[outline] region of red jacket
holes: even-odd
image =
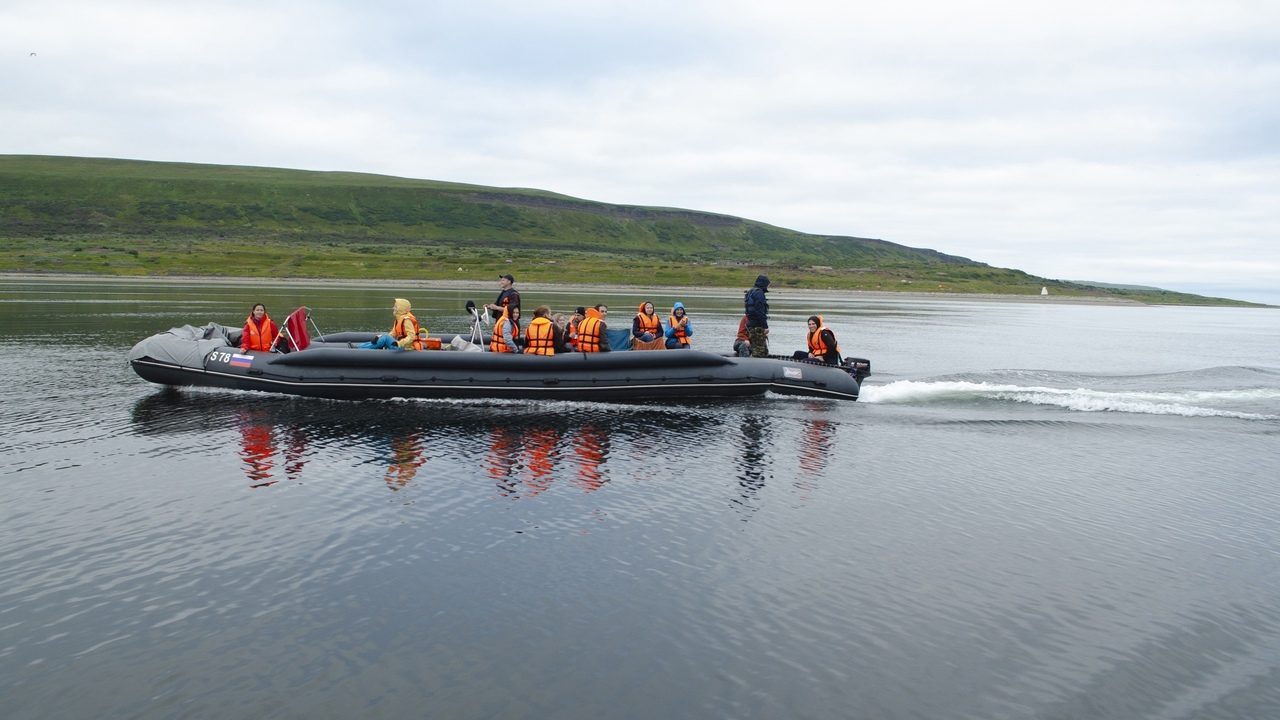
[[[242,351],[253,351],[270,352],[271,348],[279,333],[278,326],[265,314],[260,325],[250,316],[246,321],[242,334],[241,347]]]

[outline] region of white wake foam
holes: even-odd
[[[915,404],[979,399],[1000,400],[1059,407],[1082,412],[1121,412],[1194,417],[1226,417],[1254,420],[1277,420],[1280,415],[1249,413],[1212,407],[1219,404],[1253,403],[1280,400],[1280,389],[1256,389],[1242,390],[1158,392],[1124,391],[1107,391],[1082,388],[1070,389],[960,381],[917,381],[903,380],[881,386],[863,385],[859,397],[859,402],[889,404]]]

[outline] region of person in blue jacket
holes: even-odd
[[[770,282],[768,277],[764,275],[759,275],[752,288],[744,293],[744,313],[747,319],[746,325],[750,344],[750,351],[751,357],[761,358],[768,356],[768,343],[767,339],[768,331],[768,304],[766,296]]]
[[[693,333],[693,328],[682,302],[675,302],[669,320],[665,333],[667,349],[686,349],[690,348],[691,337]]]

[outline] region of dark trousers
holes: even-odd
[[[766,328],[758,327],[750,327],[748,330],[748,336],[751,347],[751,357],[761,358],[768,356],[768,343],[767,339]]]

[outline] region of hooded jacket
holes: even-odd
[[[744,313],[747,318],[747,328],[757,327],[768,328],[768,304],[766,296],[770,282],[768,277],[764,275],[759,275],[751,289],[747,291],[744,297]]]
[[[667,329],[665,336],[669,339],[674,339],[679,341],[681,345],[689,345],[691,336],[693,335],[693,327],[691,321],[686,322],[684,326],[679,325],[680,319],[676,315],[676,309],[683,311],[685,310],[682,302],[675,302],[673,306]],[[688,318],[687,311],[681,317]]]
[[[396,319],[390,334],[395,341],[397,346],[404,350],[422,350],[422,341],[419,335],[420,326],[416,318],[410,311],[411,307],[409,301],[401,298],[396,298],[393,305],[393,313]]]
[[[807,333],[807,340],[810,354],[822,358],[826,363],[840,363],[840,352],[834,334],[825,324],[822,316],[814,316],[810,319],[816,320],[817,328],[813,333]]]
[[[656,338],[662,336],[664,332],[661,321],[655,310],[652,314],[646,315],[644,312],[644,306],[651,303],[647,301],[640,304],[638,311],[632,322],[632,336],[635,338],[640,338],[647,332]]]

